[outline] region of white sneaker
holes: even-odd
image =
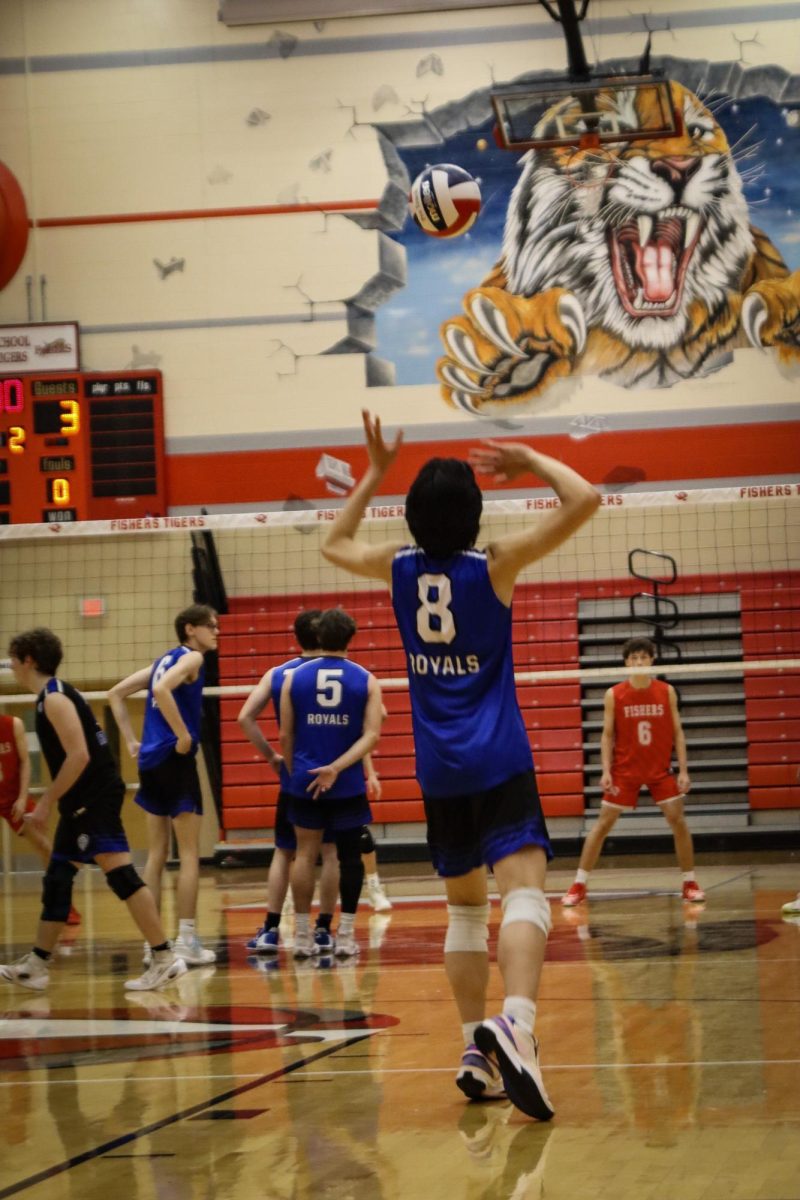
[[[178,937],[174,942],[172,947],[175,955],[180,958],[188,965],[192,966],[206,965],[216,962],[216,952],[203,946],[199,937],[195,934],[189,938]]]
[[[32,951],[30,951],[14,963],[0,966],[0,978],[28,989],[41,991],[47,987],[49,982],[49,970],[46,962]]]
[[[367,883],[367,899],[373,910],[377,913],[388,912],[392,910],[392,906],[391,902],[387,896],[379,879],[376,883]]]
[[[355,939],[355,936],[353,932],[345,934],[337,934],[335,941],[335,948],[334,953],[337,958],[342,958],[353,957],[359,953],[359,947]]]
[[[549,1121],[553,1116],[555,1111],[546,1092],[539,1065],[538,1044],[536,1039],[516,1025],[511,1017],[503,1014],[485,1020],[477,1026],[474,1037],[476,1046],[491,1063],[499,1069],[508,1097],[516,1107],[526,1114],[541,1121]]]
[[[800,894],[799,892],[796,898],[786,903],[782,907],[782,913],[792,916],[793,915],[800,915]]]
[[[295,932],[293,954],[294,958],[299,959],[311,958],[317,952],[317,948],[315,944],[313,932],[310,929],[301,933]]]
[[[174,982],[187,972],[188,968],[185,961],[173,954],[170,958],[160,961],[154,959],[151,965],[141,977],[125,981],[125,990],[140,991],[154,990]]]
[[[470,1099],[478,1100],[489,1099],[506,1099],[505,1087],[498,1068],[479,1050],[475,1044],[471,1044],[463,1053],[460,1066],[456,1076],[456,1086]]]

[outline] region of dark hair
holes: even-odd
[[[210,606],[203,604],[193,604],[185,609],[176,616],[174,626],[177,637],[181,644],[187,640],[187,625],[199,626],[208,625],[217,617],[216,611]]]
[[[316,609],[301,611],[295,619],[293,628],[296,639],[301,649],[306,651],[317,649],[319,645],[317,630],[317,625],[322,610]]]
[[[624,644],[622,648],[622,655],[623,663],[627,660],[628,656],[638,651],[645,651],[654,661],[657,656],[656,646],[650,638],[641,635],[629,638]]]
[[[406,520],[415,542],[429,555],[435,558],[447,558],[474,545],[478,534],[482,509],[482,494],[470,465],[462,460],[451,458],[433,458],[422,467],[410,488],[406,500]]]
[[[334,608],[324,611],[320,616],[316,626],[319,648],[323,651],[344,651],[355,634],[357,630],[356,622],[350,615],[340,608]]]
[[[22,662],[28,658],[32,659],[37,668],[42,674],[55,675],[63,657],[63,645],[57,635],[47,627],[37,627],[14,636],[9,643],[7,653]]]

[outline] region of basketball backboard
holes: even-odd
[[[673,137],[681,133],[680,117],[673,106],[668,82],[648,76],[597,78],[581,82],[563,81],[521,84],[497,89],[491,97],[497,119],[496,138],[500,147],[511,150],[543,149],[562,146],[589,147],[635,140]]]

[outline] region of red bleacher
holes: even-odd
[[[583,765],[580,694],[577,682],[519,687],[520,704],[537,761],[537,779],[547,815],[580,815],[583,810]],[[270,666],[296,653],[292,626],[296,612],[308,607],[330,607],[342,598],[334,595],[294,597],[236,598],[230,602],[231,612],[221,617],[220,681],[223,685],[254,684]],[[516,671],[573,667],[578,663],[577,596],[539,587],[520,587],[515,598],[514,658]],[[223,813],[226,830],[272,828],[278,788],[275,774],[243,737],[235,719],[243,701],[239,698],[222,700]],[[421,795],[415,777],[409,694],[404,690],[384,690],[384,700],[388,713],[374,759],[382,784],[382,800],[372,805],[375,822],[422,822],[424,817]],[[389,599],[371,594],[360,603],[349,594],[345,604],[360,626],[351,648],[354,659],[381,678],[405,677],[406,662]],[[271,708],[262,715],[265,734],[270,742],[277,742],[278,731]]]
[[[800,763],[800,678],[797,673],[778,671],[745,677],[750,795],[753,808],[800,807],[796,768]],[[579,683],[522,684],[517,692],[536,761],[539,788],[547,816],[581,816],[584,811],[583,743]],[[641,587],[637,580],[625,579],[581,583],[520,585],[515,593],[513,642],[515,670],[554,670],[578,666],[578,600],[630,595]],[[327,608],[345,599],[335,594],[238,598],[230,600],[230,612],[221,618],[220,661],[221,684],[255,684],[267,668],[295,654],[292,624],[297,611],[313,606]],[[681,592],[741,593],[743,658],[800,657],[800,575],[796,572],[733,577],[694,576],[680,579]],[[243,737],[235,719],[243,700],[239,697],[221,701],[224,829],[271,829],[278,790],[275,774]],[[422,798],[415,777],[408,690],[383,690],[388,714],[374,759],[382,782],[383,799],[372,806],[376,823],[423,822]],[[389,595],[365,594],[361,600],[349,592],[344,603],[360,626],[351,648],[354,659],[383,679],[404,677],[407,671]],[[277,744],[277,729],[271,709],[262,715],[267,739]]]

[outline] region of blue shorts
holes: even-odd
[[[125,794],[125,785],[121,781],[101,797],[92,799],[82,808],[79,799],[71,805],[71,811],[60,811],[59,819],[54,836],[52,856],[53,861],[92,862],[98,854],[129,852],[129,845],[121,820],[121,810]]]
[[[362,794],[358,796],[331,800],[313,800],[309,797],[299,797],[288,795],[288,817],[292,825],[305,829],[324,830],[326,834],[333,835],[360,827],[371,822],[372,816],[366,795]],[[327,840],[335,840],[331,835]]]
[[[491,867],[500,860],[528,846],[539,846],[544,850],[549,861],[553,856],[533,771],[527,771],[483,792],[443,798],[424,798],[428,844],[433,864],[438,874],[443,877],[459,877],[483,865]]]
[[[185,812],[202,814],[202,798],[195,754],[182,755],[173,750],[166,759],[154,767],[140,771],[140,786],[135,799],[136,803],[147,812],[156,816],[174,818]]]
[[[296,852],[297,842],[294,826],[289,818],[288,811],[289,804],[292,799],[286,792],[280,790],[276,807],[274,831],[275,846],[283,851]],[[333,832],[326,827],[322,839],[323,843],[332,843],[336,841]]]

